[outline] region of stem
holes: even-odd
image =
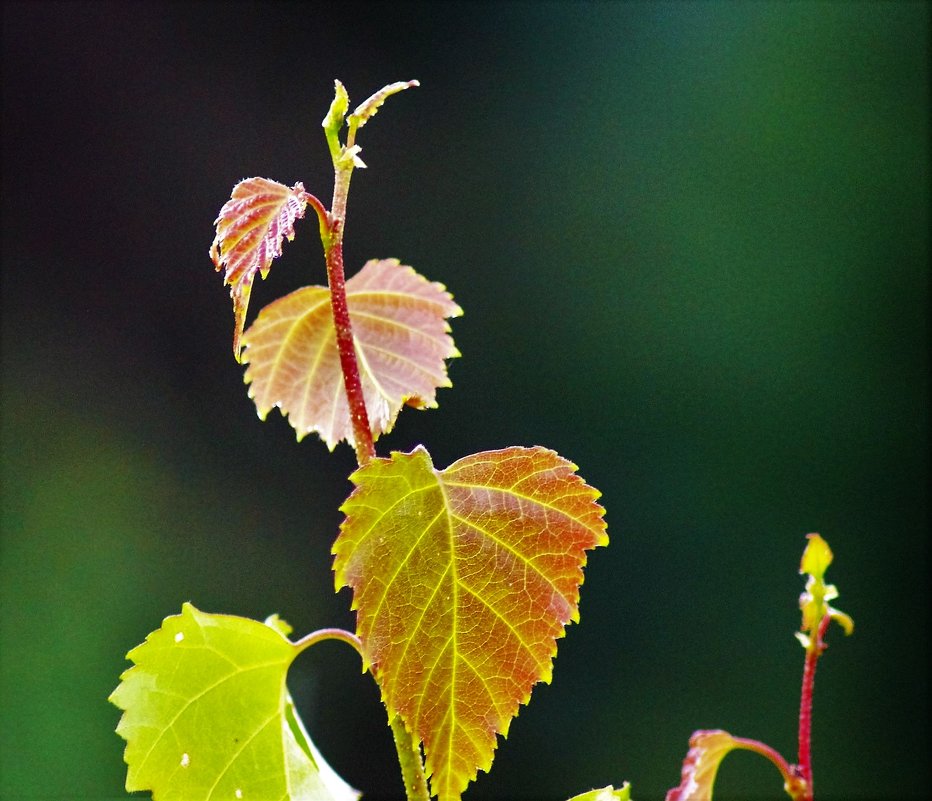
[[[400,716],[396,715],[391,719],[390,724],[395,742],[405,788],[407,801],[430,801],[430,795],[428,789],[423,763],[419,748],[415,745]]]
[[[294,643],[302,651],[324,640],[337,640],[345,642],[353,647],[361,657],[363,656],[362,645],[361,641],[357,635],[342,629],[336,628],[325,628],[310,633]]]
[[[352,327],[347,305],[342,243],[346,212],[346,205],[352,166],[335,168],[334,194],[328,235],[324,240],[324,246],[336,338],[353,432],[357,462],[361,467],[376,456],[356,355]]]
[[[356,456],[359,466],[363,466],[376,457],[375,449],[361,381],[346,296],[343,248],[347,198],[353,165],[339,166],[335,158],[335,176],[332,209],[327,217],[326,234],[323,219],[321,227],[336,338],[353,432]],[[419,747],[414,742],[399,715],[392,715],[390,722],[408,801],[430,801],[423,761]],[[357,636],[334,628],[327,637],[351,642],[366,662],[361,641]],[[350,124],[346,148],[352,147],[355,139],[356,125]],[[298,642],[303,643],[323,632],[316,632]]]
[[[780,753],[770,746],[756,740],[738,737],[732,738],[738,747],[751,751],[760,755],[772,762],[784,777],[784,781],[787,782],[793,777],[793,772],[792,768],[786,760]]]
[[[801,801],[813,801],[813,783],[811,753],[811,743],[812,709],[815,674],[818,660],[825,648],[823,638],[832,617],[827,613],[821,621],[814,638],[806,652],[802,682],[799,721],[798,774],[806,786],[805,795],[801,796]]]

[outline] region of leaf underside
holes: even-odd
[[[258,177],[242,180],[234,188],[230,199],[222,208],[215,222],[216,234],[210,249],[210,255],[216,270],[225,269],[224,284],[230,285],[234,309],[233,351],[236,358],[240,359],[240,340],[244,326],[252,285],[257,272],[266,277],[273,259],[281,255],[283,238],[294,239],[294,221],[303,217],[307,202],[305,190],[300,182],[290,188],[277,182]]]
[[[711,801],[714,782],[721,762],[728,753],[739,746],[730,733],[720,730],[701,730],[695,732],[690,739],[690,747],[683,764],[680,785],[668,791],[664,801]]]
[[[365,657],[379,683],[389,714],[400,714],[410,732],[423,744],[432,793],[442,801],[458,799],[479,769],[489,770],[499,734],[506,735],[511,721],[537,681],[550,682],[557,641],[569,622],[578,620],[578,600],[587,550],[608,543],[602,507],[595,501],[600,494],[575,474],[575,466],[545,448],[512,448],[472,455],[436,471],[426,450],[421,447],[370,462],[350,476],[356,487],[342,508],[346,517],[334,547],[336,587],[351,586]]]
[[[445,360],[459,355],[451,337],[446,319],[463,313],[442,284],[431,282],[395,259],[371,260],[346,283],[347,299],[363,390],[373,438],[390,431],[404,404],[420,408],[436,407],[436,388],[450,386]],[[244,336],[243,362],[249,363],[244,377],[261,419],[277,406],[295,429],[299,440],[312,431],[318,433],[331,450],[344,438],[353,446],[354,440],[327,287],[313,286],[300,289],[265,306]]]
[[[135,665],[124,672],[109,700],[124,711],[116,732],[127,741],[125,757],[128,767],[126,786],[127,791],[151,790],[156,801],[355,801],[360,795],[336,775],[309,740],[285,686],[285,673],[300,649],[284,637],[279,628],[237,616],[206,614],[185,603],[181,615],[171,616],[127,656]]]

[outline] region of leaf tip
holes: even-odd
[[[839,593],[835,585],[825,583],[825,573],[833,560],[833,554],[827,542],[818,533],[807,534],[808,541],[801,560],[799,574],[808,574],[804,592],[800,595],[799,604],[802,615],[802,623],[797,637],[806,650],[824,648],[821,638],[825,628],[820,628],[823,620],[827,617],[841,625],[847,636],[854,631],[854,621],[849,615],[831,606],[828,602],[838,597]]]

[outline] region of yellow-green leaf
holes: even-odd
[[[446,319],[463,313],[442,284],[431,282],[395,259],[371,260],[345,284],[362,386],[373,438],[390,431],[403,405],[419,408],[436,408],[436,388],[450,386],[445,360],[459,355],[451,337]],[[266,306],[243,337],[246,382],[261,419],[277,406],[295,429],[299,440],[315,430],[332,450],[343,438],[353,445],[354,440],[330,305],[330,293],[326,287],[315,286],[302,288]]]
[[[360,795],[342,780],[322,758],[305,731],[285,686],[285,674],[300,649],[282,634],[288,625],[275,616],[266,624],[236,616],[207,614],[186,603],[180,615],[170,617],[127,656],[135,665],[124,672],[109,700],[124,711],[116,732],[126,740],[127,791],[152,791],[155,801],[355,801]]]
[[[339,158],[341,149],[338,136],[348,109],[349,99],[346,89],[339,80],[334,80],[335,91],[333,100],[327,114],[322,123],[330,151],[334,162]]]
[[[568,801],[631,801],[629,783],[625,782],[621,788],[616,789],[612,786],[592,790],[573,797]]]
[[[802,621],[800,630],[796,636],[806,650],[821,649],[822,645],[818,633],[821,622],[827,616],[839,623],[848,636],[853,632],[854,622],[850,616],[831,606],[828,602],[838,597],[839,593],[835,585],[825,583],[824,575],[833,560],[833,554],[827,542],[818,533],[807,534],[808,541],[802,557],[799,573],[808,575],[805,592],[801,594],[799,603],[802,614]]]
[[[680,785],[667,792],[665,801],[712,801],[712,791],[717,772],[722,761],[729,752],[740,746],[733,736],[723,730],[704,730],[695,732],[690,739],[690,747],[682,768]]]
[[[224,284],[230,285],[235,317],[233,344],[234,357],[240,360],[240,338],[243,330],[253,281],[257,272],[266,277],[273,259],[281,255],[283,239],[294,240],[294,221],[304,216],[307,200],[303,185],[297,182],[292,188],[264,178],[249,178],[235,185],[230,199],[222,208],[215,222],[216,234],[210,249],[210,255],[216,270],[225,269]]]
[[[608,543],[598,491],[583,482],[574,465],[546,448],[513,448],[476,454],[437,471],[427,451],[420,446],[412,452],[374,460],[350,476],[356,487],[342,508],[346,517],[334,547],[336,587],[351,586],[364,657],[379,683],[390,716],[399,713],[414,738],[423,744],[432,792],[442,801],[456,801],[479,769],[490,769],[498,734],[506,735],[511,721],[537,681],[550,682],[557,641],[569,622],[578,620],[578,598],[588,549]]]

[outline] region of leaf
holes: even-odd
[[[631,801],[630,794],[630,785],[626,781],[621,788],[616,789],[612,786],[592,790],[573,797],[570,801]]]
[[[188,801],[289,799],[293,801],[354,801],[360,796],[326,764],[308,737],[285,686],[286,671],[301,649],[282,636],[288,625],[274,616],[268,625],[240,617],[204,613],[185,603],[180,614],[166,618],[161,626],[127,656],[136,664],[124,672],[109,700],[124,711],[116,732],[127,741],[125,759],[128,765],[127,791],[151,790],[156,801]]]
[[[349,100],[346,89],[339,80],[334,80],[335,92],[333,100],[327,114],[322,123],[332,158],[336,162],[342,152],[338,136],[339,132],[343,125],[348,108]]]
[[[231,198],[222,208],[215,222],[216,234],[210,249],[210,255],[217,271],[225,267],[224,284],[231,287],[235,321],[233,348],[235,358],[240,361],[240,339],[244,326],[250,291],[257,271],[265,279],[273,259],[281,255],[283,238],[294,239],[294,220],[303,218],[307,201],[303,184],[297,182],[292,188],[264,178],[250,178],[242,181],[234,187]]]
[[[550,682],[557,640],[569,622],[578,620],[578,600],[587,550],[608,543],[599,493],[575,474],[576,466],[547,449],[515,447],[472,455],[436,471],[426,449],[371,461],[350,476],[356,487],[341,509],[347,515],[333,549],[336,587],[351,586],[364,657],[377,679],[390,715],[400,714],[411,734],[423,744],[432,792],[442,801],[457,800],[479,769],[489,771],[498,734],[506,735],[511,721],[537,681]]]
[[[690,748],[684,761],[681,776],[681,782],[679,786],[668,791],[664,801],[711,801],[713,786],[719,766],[726,755],[732,750],[741,746],[730,734],[721,730],[701,730],[695,732],[690,739]]]
[[[368,261],[361,271],[346,282],[347,302],[352,324],[362,385],[373,438],[391,430],[403,404],[425,409],[436,407],[435,389],[450,386],[444,359],[458,356],[445,319],[463,313],[442,284],[429,282],[409,267],[393,259]],[[266,306],[244,336],[245,378],[261,419],[277,406],[296,430],[298,440],[316,430],[331,450],[343,439],[354,445],[354,440],[327,287],[314,286],[302,288]]]
[[[831,606],[827,603],[840,595],[835,585],[825,583],[824,575],[833,560],[833,554],[826,541],[817,533],[807,534],[808,542],[801,560],[799,572],[809,574],[806,585],[805,592],[801,594],[799,601],[802,617],[801,629],[796,635],[805,649],[822,649],[823,645],[819,632],[820,623],[827,616],[839,623],[848,636],[853,632],[854,622],[850,616]]]
[[[378,111],[388,97],[409,88],[418,87],[420,82],[414,79],[406,82],[395,82],[384,87],[372,95],[359,105],[350,116],[349,122],[357,128],[362,128]]]

